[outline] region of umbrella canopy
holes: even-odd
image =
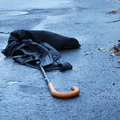
[[[58,61],[58,60],[60,56],[59,50],[63,50],[79,48],[80,46],[79,42],[75,38],[71,38],[47,31],[26,30],[18,30],[11,32],[11,33],[9,37],[8,44],[4,50],[1,52],[6,56],[12,57],[15,61],[21,64],[25,65],[39,69],[40,65],[44,67],[45,70],[51,70],[55,69],[64,70],[70,69],[72,68],[71,64],[70,64],[67,62],[62,63]]]

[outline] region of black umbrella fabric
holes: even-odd
[[[68,98],[77,96],[80,92],[80,90],[78,87],[74,86],[71,87],[72,92],[60,92],[56,91],[55,87],[47,76],[44,70],[53,70],[58,69],[62,71],[64,71],[72,68],[71,64],[70,64],[67,62],[62,63],[58,61],[60,56],[60,54],[58,51],[58,50],[62,50],[79,48],[80,46],[79,42],[74,38],[67,37],[54,33],[46,31],[42,31],[26,30],[16,30],[11,33],[9,37],[8,44],[4,50],[1,52],[5,55],[11,57],[17,62],[24,65],[31,67],[37,68],[37,69],[41,70],[42,73],[44,77],[53,96],[60,98]]]
[[[58,69],[62,71],[73,68],[72,67],[71,64],[67,63],[69,62],[64,62],[62,63],[58,61],[59,57],[61,56],[59,52],[57,51],[62,50],[63,50],[79,48],[80,46],[79,41],[74,38],[72,38],[60,35],[52,32],[40,30],[16,30],[12,32],[11,33],[9,37],[8,44],[6,47],[2,52],[5,56],[7,56],[12,57],[15,61],[19,63],[27,66],[32,67],[39,69],[40,65],[47,71],[48,70],[53,70]]]

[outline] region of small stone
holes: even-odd
[[[112,85],[115,85],[115,82],[113,82]]]

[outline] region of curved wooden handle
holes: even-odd
[[[80,92],[80,89],[78,87],[74,86],[71,87],[71,90],[73,91],[69,92],[60,92],[56,91],[55,87],[54,86],[50,81],[48,84],[48,85],[51,92],[53,96],[60,98],[69,98],[77,96]]]

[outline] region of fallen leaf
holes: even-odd
[[[109,50],[105,50],[104,48],[98,48],[98,50],[100,50],[102,52],[109,52]]]
[[[115,52],[114,54],[118,56],[119,54],[120,56],[120,52]]]

